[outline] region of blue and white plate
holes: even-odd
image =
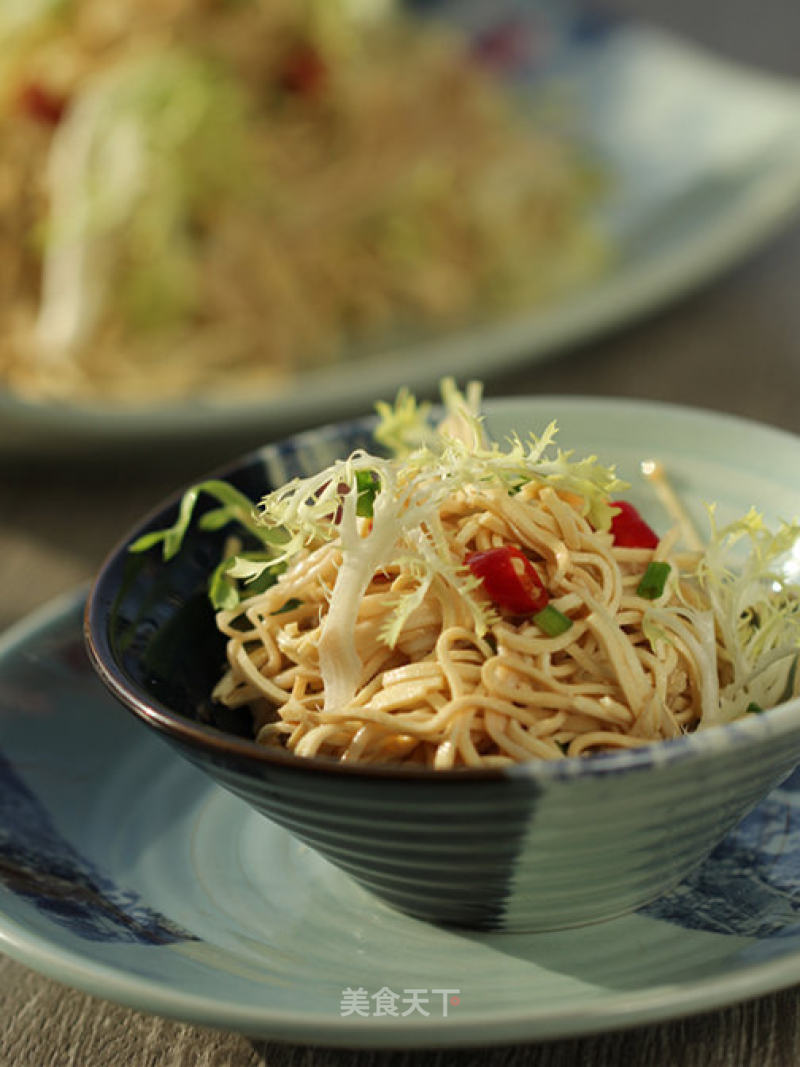
[[[57,601],[9,633],[0,646],[0,948],[33,968],[85,991],[154,1013],[265,1037],[343,1046],[402,1047],[512,1042],[564,1036],[663,1019],[720,1006],[800,981],[800,774],[795,774],[732,833],[690,880],[655,904],[624,918],[571,931],[530,935],[475,934],[431,926],[388,909],[311,851],[209,781],[113,703],[85,660],[81,630],[82,592]]]
[[[94,443],[133,445],[219,439],[267,432],[275,439],[294,429],[364,411],[377,396],[390,397],[400,385],[431,392],[442,375],[481,376],[537,362],[648,312],[697,287],[751,251],[787,222],[800,205],[800,83],[733,65],[661,31],[631,22],[589,24],[579,18],[564,28],[548,24],[561,42],[544,73],[534,75],[534,89],[552,91],[573,117],[574,135],[591,146],[615,178],[602,220],[618,253],[613,266],[604,276],[561,302],[501,321],[375,351],[356,360],[311,371],[276,392],[165,405],[117,410],[102,406],[36,405],[0,390],[0,449],[6,451],[83,449]],[[517,0],[499,0],[491,6],[492,19],[538,17],[564,7],[557,3],[522,4]],[[440,7],[445,15],[464,18],[471,33],[477,30],[467,15],[486,17],[487,4],[415,0],[419,8]],[[516,84],[527,85],[525,69]]]

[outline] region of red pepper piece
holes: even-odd
[[[538,573],[530,561],[517,546],[506,545],[484,551],[472,553],[466,557],[466,563],[474,575],[481,580],[486,593],[498,607],[516,615],[536,613],[546,606],[550,598]]]
[[[300,42],[293,47],[284,58],[278,77],[279,84],[285,91],[306,97],[312,97],[318,94],[325,84],[328,72],[327,66],[320,52],[308,42]]]
[[[636,508],[631,504],[625,501],[611,501],[612,506],[620,510],[614,515],[611,521],[611,528],[614,544],[623,547],[654,549],[658,545],[659,537],[643,519]]]
[[[55,93],[37,81],[31,81],[22,86],[18,94],[18,106],[27,116],[45,125],[56,126],[62,120],[67,104],[66,98]]]

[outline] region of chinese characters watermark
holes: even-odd
[[[371,994],[365,987],[354,987],[346,987],[342,990],[339,1009],[341,1017],[352,1016],[373,1017],[388,1016],[401,1018],[415,1014],[426,1016],[433,1014],[447,1018],[449,1008],[458,1006],[461,1001],[459,988],[407,988],[397,992],[385,986]]]

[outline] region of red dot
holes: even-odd
[[[460,1004],[460,997],[454,995],[449,998],[450,1005],[457,1006]]]

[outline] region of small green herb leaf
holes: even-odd
[[[758,714],[763,713],[763,707],[756,702],[752,701],[747,705],[746,711],[747,713],[751,713]]]
[[[215,610],[231,610],[237,607],[240,599],[237,583],[226,573],[231,559],[224,559],[213,571],[208,583],[208,595]]]
[[[212,479],[199,483],[188,490],[182,498],[177,519],[171,527],[143,535],[129,547],[131,552],[143,552],[163,542],[163,557],[168,560],[175,556],[179,550],[190,524],[195,507],[200,496],[204,492],[215,498],[222,506],[206,513],[198,522],[202,529],[216,530],[231,522],[239,523],[261,541],[265,541],[264,530],[255,522],[253,503],[243,494],[226,482]]]

